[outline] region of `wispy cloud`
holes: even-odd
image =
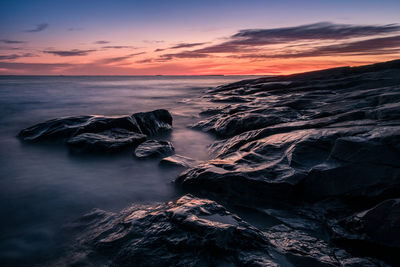
[[[71,50],[47,50],[43,51],[44,53],[53,54],[59,56],[65,57],[74,56],[84,56],[97,50],[90,49],[92,50],[85,50],[73,49]]]
[[[140,52],[136,53],[133,53],[125,56],[115,57],[101,59],[96,61],[95,63],[106,64],[118,63],[123,62],[126,60],[139,55],[145,54],[145,52]]]
[[[0,55],[0,60],[12,60],[21,58],[32,57],[36,55],[29,53],[25,53],[23,54],[14,54],[4,55]]]
[[[110,41],[102,40],[100,40],[93,43],[98,44],[106,44],[110,43]]]
[[[154,50],[154,52],[161,52],[166,50],[177,49],[186,48],[190,48],[207,44],[207,42],[203,42],[199,43],[180,43],[170,47],[164,48],[159,48]]]
[[[132,46],[122,45],[112,45],[110,46],[104,46],[101,48],[106,49],[121,49],[132,48],[136,48]]]
[[[2,43],[9,44],[22,44],[27,42],[24,41],[12,40],[8,39],[0,39],[1,44]]]
[[[176,49],[185,48],[189,48],[197,46],[200,46],[206,44],[206,42],[201,42],[203,43],[181,43],[171,47],[168,49]]]
[[[199,53],[195,51],[183,51],[185,52],[176,53],[164,54],[160,56],[160,59],[167,61],[172,59],[175,58],[203,58],[210,57],[210,55],[205,53]]]
[[[149,44],[153,44],[164,43],[164,41],[162,40],[143,40],[142,42]]]
[[[36,27],[32,29],[25,30],[25,32],[33,33],[38,32],[44,31],[44,30],[48,28],[49,24],[47,23],[42,23],[37,25],[36,26]]]
[[[380,55],[385,54],[400,53],[400,36],[392,36],[390,37],[386,37],[376,38],[365,40],[345,43],[333,45],[322,46],[304,51],[270,54],[246,54],[233,57],[242,58],[291,58],[314,57],[324,56],[345,55]]]
[[[400,31],[400,25],[396,24],[380,25],[357,25],[337,24],[326,22],[290,27],[270,29],[248,29],[242,30],[232,36],[225,42],[196,50],[196,52],[203,53],[226,53],[247,52],[254,51],[255,48],[267,45],[280,44],[286,44],[290,42],[312,40],[316,41],[337,40],[342,40],[354,38],[365,37],[396,33]]]

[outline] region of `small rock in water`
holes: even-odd
[[[198,162],[195,160],[184,156],[178,155],[174,155],[164,158],[160,161],[160,165],[162,166],[179,167],[183,167],[185,168],[192,167]]]
[[[165,133],[172,130],[172,117],[168,111],[163,109],[147,112],[136,113],[129,116],[112,117],[96,116],[83,116],[59,118],[40,123],[20,131],[18,136],[21,140],[30,142],[60,140],[65,142],[76,151],[83,152],[113,152],[118,151],[125,147],[138,145],[146,140],[146,136],[152,136]]]
[[[174,148],[171,142],[166,141],[152,140],[148,140],[139,145],[134,151],[134,155],[138,158],[146,158],[157,157],[168,156],[174,154]]]

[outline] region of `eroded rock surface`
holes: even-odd
[[[209,91],[205,98],[211,101],[234,98],[232,104],[207,109],[204,114],[209,116],[192,127],[217,135],[223,139],[214,143],[211,148],[214,154],[214,159],[188,170],[175,181],[186,190],[221,196],[237,202],[264,203],[276,198],[287,200],[311,199],[316,200],[332,197],[361,200],[382,197],[400,185],[400,152],[399,148],[400,128],[400,60],[367,66],[350,68],[341,68],[295,75],[248,80],[215,88]],[[238,104],[238,98],[244,99]]]
[[[378,266],[376,261],[354,257],[343,250],[333,246],[322,240],[310,236],[304,232],[292,229],[283,225],[277,225],[264,232],[252,226],[214,201],[194,197],[190,195],[186,195],[177,200],[154,206],[133,206],[119,213],[108,213],[100,210],[96,210],[77,221],[71,228],[78,236],[74,243],[68,248],[66,253],[51,264],[57,265],[90,266],[204,266]]]
[[[149,140],[142,143],[138,146],[135,148],[134,153],[135,157],[140,158],[150,158],[168,156],[173,154],[174,152],[174,148],[171,142],[167,141],[153,140]]]
[[[98,133],[83,133],[73,137],[68,140],[67,143],[71,148],[76,149],[79,153],[80,151],[91,152],[116,152],[130,146],[136,146],[146,140],[146,135],[129,131],[124,129],[115,128],[110,130],[109,130]]]
[[[186,168],[193,167],[199,162],[191,158],[180,155],[173,155],[164,158],[160,161],[160,165],[162,166],[169,167],[179,167]]]
[[[18,135],[20,139],[31,142],[56,140],[63,141],[78,151],[95,152],[114,152],[126,147],[138,145],[146,140],[146,136],[151,136],[167,132],[172,129],[172,117],[168,111],[160,109],[149,112],[137,113],[130,116],[113,117],[93,116],[84,116],[60,118],[47,121],[22,130]]]
[[[156,206],[144,207],[132,207],[117,214],[107,213],[103,211],[97,210],[87,215],[75,224],[79,232],[79,237],[71,252],[55,263],[60,265],[93,266],[131,266],[135,265],[144,266],[210,266],[227,265],[278,266],[274,261],[268,250],[269,244],[263,233],[251,226],[213,201],[195,198],[191,196],[185,196],[176,201]]]
[[[283,224],[263,231],[276,249],[297,265],[312,266],[322,265],[333,266],[363,266],[393,264],[400,265],[399,249],[400,145],[400,60],[367,66],[333,69],[296,75],[248,80],[215,88],[209,91],[204,98],[209,101],[208,108],[201,113],[203,119],[191,127],[216,135],[220,139],[210,146],[213,158],[185,171],[176,179],[176,183],[185,191],[221,200],[225,203],[260,207],[264,214]],[[212,105],[213,102],[230,102],[228,105]],[[379,258],[387,263],[369,259],[364,257]],[[341,248],[333,247],[331,240]]]

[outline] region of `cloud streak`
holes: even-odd
[[[12,60],[21,58],[32,57],[37,56],[31,53],[25,53],[23,54],[14,54],[4,55],[0,55],[0,60]]]
[[[137,52],[139,53],[134,53],[124,56],[101,59],[95,62],[95,63],[106,64],[119,63],[136,56],[141,55],[146,53],[144,52]]]
[[[22,44],[27,42],[24,41],[12,40],[8,39],[1,39],[0,41],[1,43],[10,44]]]
[[[251,54],[236,56],[238,58],[277,58],[286,59],[291,58],[314,57],[324,56],[345,55],[368,55],[391,54],[400,52],[400,35],[398,36],[384,37],[346,43],[334,45],[323,46],[312,49],[305,51],[300,51],[292,53],[264,54]]]
[[[114,45],[110,46],[104,46],[101,48],[106,49],[121,49],[134,48],[133,46],[119,45]]]
[[[181,43],[171,47],[168,49],[176,49],[185,48],[189,48],[197,46],[200,46],[206,44],[206,42],[201,42],[203,43]]]
[[[225,53],[248,52],[262,46],[278,44],[285,44],[297,41],[307,41],[312,40],[317,41],[338,40],[342,40],[354,38],[374,36],[386,34],[392,34],[400,31],[400,25],[396,24],[380,25],[358,25],[336,24],[325,22],[291,27],[271,29],[250,29],[242,30],[230,37],[228,41],[196,50],[194,52],[203,53]]]
[[[25,30],[25,32],[32,33],[40,32],[43,31],[48,28],[49,24],[47,23],[43,23],[36,25],[36,27],[32,29]]]
[[[42,52],[55,55],[63,57],[78,56],[84,56],[96,51],[97,50],[90,49],[92,50],[84,50],[74,49],[70,50],[46,50]]]
[[[93,43],[98,44],[106,44],[110,43],[110,41],[102,40],[100,40]]]

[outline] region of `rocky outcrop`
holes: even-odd
[[[149,140],[142,143],[138,146],[135,148],[134,153],[135,157],[140,158],[148,158],[163,157],[168,156],[174,153],[174,148],[171,142],[165,141],[153,140]]]
[[[197,123],[193,127],[214,134],[223,139],[210,146],[215,158],[184,172],[175,182],[188,191],[215,195],[240,203],[244,201],[251,203],[267,203],[274,199],[289,200],[318,200],[330,197],[345,199],[362,200],[376,198],[386,195],[395,188],[400,186],[400,152],[398,143],[400,135],[400,75],[400,60],[368,66],[351,68],[342,68],[296,75],[248,80],[215,88],[209,91],[205,98],[211,101],[235,97],[234,104],[210,108],[203,113],[211,116]],[[238,104],[237,97],[249,100]]]
[[[282,223],[263,232],[276,250],[296,265],[361,266],[400,264],[399,244],[400,150],[400,60],[362,67],[340,68],[288,76],[263,78],[238,82],[209,90],[204,99],[209,100],[208,109],[201,113],[202,119],[191,127],[216,135],[220,139],[209,147],[213,158],[183,172],[175,181],[184,191],[214,198],[227,203],[260,208],[268,219]],[[213,102],[229,102],[229,105],[212,105]],[[378,258],[386,263],[368,259],[364,257]],[[341,250],[328,241],[332,239]]]
[[[41,141],[53,141],[55,140],[64,141],[76,151],[95,152],[114,152],[126,147],[131,147],[139,144],[145,141],[147,136],[152,136],[167,132],[172,129],[172,118],[170,114],[167,110],[157,110],[149,112],[137,113],[130,116],[114,117],[92,116],[87,116],[69,117],[50,120],[33,126],[23,130],[17,136],[24,141],[34,142]]]
[[[385,263],[368,258],[355,257],[344,250],[331,245],[327,242],[317,238],[313,237],[302,231],[292,229],[284,225],[279,225],[269,228],[268,231],[264,233],[268,240],[278,252],[285,256],[288,260],[288,261],[296,266],[379,266]],[[281,260],[280,263],[284,265]]]
[[[104,265],[115,266],[130,266],[134,265],[145,266],[211,266],[226,265],[278,266],[274,261],[268,250],[269,244],[267,240],[260,231],[248,224],[213,201],[195,198],[191,196],[184,196],[176,201],[156,206],[144,207],[132,207],[117,214],[107,213],[103,211],[97,210],[87,215],[77,222],[75,228],[79,230],[79,237],[71,252],[54,264],[94,266]]]
[[[78,237],[65,254],[51,264],[53,265],[96,266],[130,266],[134,265],[146,266],[278,266],[377,266],[377,261],[353,257],[343,250],[329,245],[328,243],[283,225],[274,226],[267,231],[263,232],[252,226],[214,201],[197,198],[190,195],[186,195],[177,200],[154,206],[133,206],[117,214],[96,210],[77,221],[71,228]]]

